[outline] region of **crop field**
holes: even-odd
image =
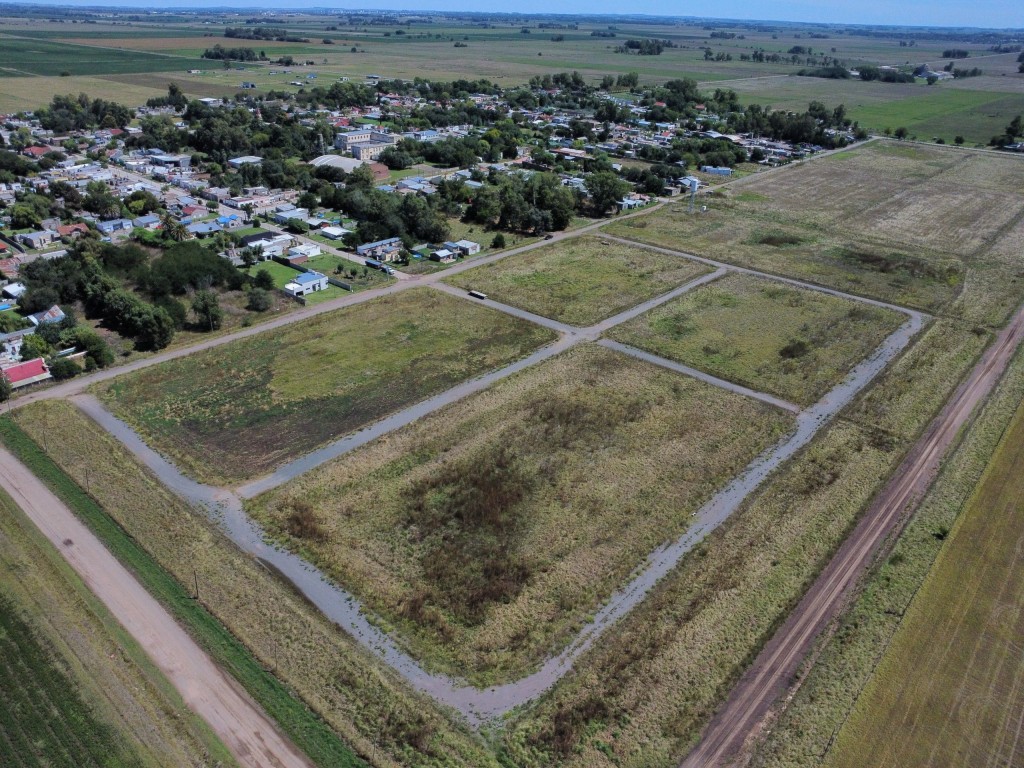
[[[168,763],[199,767],[215,756],[232,764],[226,752],[205,729],[131,639],[5,494],[0,493],[0,677],[4,694],[0,701],[0,761],[5,766],[154,766]]]
[[[611,330],[609,337],[763,392],[767,392],[809,406],[840,381],[848,371],[902,324],[904,317],[895,312],[745,274],[733,274],[701,287]]]
[[[483,685],[519,677],[561,645],[656,546],[686,530],[692,511],[793,424],[782,411],[594,345],[584,345],[512,377],[392,435],[311,472],[251,503],[250,510],[273,535],[310,558],[392,624],[414,653],[431,665]]]
[[[143,51],[128,52],[94,45],[79,45],[39,39],[25,39],[4,35],[0,37],[4,52],[4,64],[0,66],[0,71],[5,79],[9,77],[38,75],[47,76],[58,76],[65,72],[88,76],[145,72],[157,72],[197,68],[208,63],[198,58],[192,59],[164,56]]]
[[[1024,758],[1024,745],[1020,738],[1024,713],[1024,666],[1021,659],[1020,637],[1024,636],[1024,507],[1020,504],[1024,486],[1024,411],[1019,410],[981,483],[960,518],[844,729],[827,763],[831,766],[913,765],[923,767],[945,765],[1019,765]]]
[[[137,764],[131,752],[117,736],[112,727],[94,718],[66,673],[61,668],[61,661],[52,649],[42,642],[6,596],[0,596],[0,685],[5,694],[0,699],[0,756],[5,766],[92,766],[107,765],[109,760],[125,765]]]
[[[637,247],[587,236],[556,244],[457,275],[448,281],[454,285],[483,291],[496,300],[569,324],[586,327],[648,299],[668,291],[711,270],[698,263]]]
[[[414,768],[440,765],[470,768],[496,768],[497,763],[480,742],[447,720],[425,697],[417,696],[257,560],[237,548],[197,510],[167,490],[110,435],[66,401],[46,401],[16,411],[17,426],[49,450],[49,459],[33,444],[27,451],[38,459],[30,465],[99,535],[108,548],[137,574],[145,587],[164,603],[214,659],[235,677],[302,750],[323,768],[361,765],[351,750],[369,758],[373,753],[376,766],[405,765]],[[198,579],[203,601],[195,601],[192,584]],[[60,429],[62,440],[45,439]]]
[[[791,276],[854,293],[935,312],[944,311],[959,295],[963,300],[962,313],[987,315],[995,303],[1006,308],[1019,302],[1024,285],[1018,278],[1021,269],[1005,255],[1021,237],[1020,221],[1024,214],[1024,195],[1016,181],[1024,171],[1021,158],[935,147],[874,141],[865,146],[759,178],[709,198],[707,213],[690,215],[682,205],[669,206],[649,215],[609,225],[608,232],[657,245],[684,250],[764,271]]]
[[[277,465],[468,378],[513,362],[554,338],[550,330],[426,289],[406,292],[322,315],[270,334],[263,334],[116,379],[99,392],[109,407],[136,427],[155,446],[200,480],[220,483],[259,476]]]

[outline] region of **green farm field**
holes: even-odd
[[[36,530],[7,495],[0,492],[0,672],[3,694],[0,698],[0,762],[12,768],[35,766],[81,768],[104,766],[130,768],[164,765],[169,761],[182,766],[201,766],[213,758],[228,766],[235,762],[201,721],[186,708],[177,693],[45,539]]]
[[[854,365],[871,353],[882,341],[902,324],[904,317],[896,312],[747,275],[733,274],[701,287],[611,330],[609,337],[758,390],[769,392],[802,405],[810,405],[838,383]]]
[[[464,288],[480,290],[497,300],[560,321],[579,326],[588,326],[704,274],[711,270],[696,262],[655,252],[644,248],[587,236],[556,244],[457,275],[447,282]]]
[[[144,51],[126,51],[95,45],[83,45],[60,41],[19,38],[0,34],[0,40],[4,53],[4,62],[0,67],[0,73],[4,78],[22,76],[59,76],[63,72],[87,76],[182,70],[201,67],[208,64],[197,57],[190,59],[160,55]]]
[[[1024,195],[1017,181],[1024,172],[1024,158],[934,146],[875,141],[869,144],[764,176],[755,176],[724,192],[705,197],[708,212],[691,216],[681,204],[667,206],[651,215],[608,225],[607,231],[623,237],[685,251],[935,313],[947,313],[978,324],[1001,324],[1023,294],[1019,265],[1010,255],[1024,238]]]
[[[876,766],[1019,765],[1024,758],[1024,747],[1019,738],[1024,710],[1024,671],[1019,642],[1024,633],[1024,475],[1024,410],[1018,410],[980,485],[968,503],[906,615],[825,764],[829,766]]]
[[[792,425],[790,417],[777,409],[594,345],[584,345],[519,374],[256,499],[248,508],[273,536],[307,556],[379,614],[429,666],[487,685],[518,678],[560,647],[656,546],[681,534],[689,524],[691,512]]]
[[[102,398],[118,415],[128,420],[155,446],[200,480],[221,483],[256,477],[280,464],[379,418],[446,389],[463,380],[515,361],[555,338],[550,330],[423,288],[322,315],[271,334],[262,334],[120,378],[99,390]]]

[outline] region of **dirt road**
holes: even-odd
[[[187,705],[205,720],[242,766],[289,768],[312,768],[312,763],[278,730],[273,722],[230,675],[219,669],[165,610],[56,496],[9,452],[0,447],[0,484],[38,528],[58,549],[71,566],[144,650],[179,692]]]
[[[681,762],[681,768],[703,768],[736,764],[746,741],[754,734],[776,701],[784,694],[821,630],[838,615],[855,584],[872,561],[880,544],[902,525],[907,510],[918,504],[932,483],[945,454],[978,405],[995,387],[1024,335],[1024,309],[1019,310],[907,456],[849,536],[781,628],[775,634],[733,690],[727,702],[709,724],[696,748]]]

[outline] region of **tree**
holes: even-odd
[[[21,348],[21,361],[27,361],[42,357],[46,357],[52,350],[51,346],[43,337],[38,334],[31,334],[26,336],[23,340]]]
[[[1012,140],[1017,137],[1022,135],[1024,133],[1024,129],[1022,129],[1022,115],[1018,114],[1008,125],[1006,129],[1006,135]]]
[[[298,198],[297,202],[297,206],[313,212],[319,204],[319,200],[317,196],[314,192],[307,190],[302,193]]]
[[[600,216],[605,215],[627,192],[629,188],[628,183],[619,178],[613,171],[600,171],[587,177],[585,185],[591,199],[591,203],[595,212]]]
[[[13,390],[12,386],[6,375],[0,372],[0,402],[4,402],[10,399]]]
[[[81,368],[72,360],[65,358],[58,358],[50,362],[49,366],[49,370],[52,376],[55,380],[60,381],[72,378],[81,372]]]
[[[197,319],[199,325],[210,331],[216,330],[221,327],[223,319],[223,311],[219,304],[218,295],[209,290],[196,291],[192,301],[191,308]]]
[[[492,240],[491,247],[495,249],[502,249],[506,247],[506,241],[503,233],[497,233]]]
[[[189,233],[187,227],[169,213],[165,213],[161,219],[161,227],[164,237],[175,242],[183,242],[189,238]]]
[[[272,290],[275,286],[274,279],[271,273],[267,269],[263,268],[256,271],[254,278],[254,283],[256,287],[266,290]]]
[[[895,129],[895,137],[899,140],[903,140],[907,138],[908,134],[908,129],[902,126]]]
[[[261,312],[267,311],[273,305],[273,298],[267,290],[257,287],[253,287],[248,294],[247,307],[250,311]]]
[[[965,141],[964,137],[961,135],[957,135],[954,139],[954,143],[958,146],[963,145]]]

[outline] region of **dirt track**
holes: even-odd
[[[57,547],[67,561],[178,690],[186,704],[205,720],[242,766],[289,768],[312,768],[312,763],[278,730],[273,722],[228,673],[218,668],[165,610],[56,496],[6,450],[0,448],[0,484],[44,535]]]
[[[776,701],[786,692],[795,674],[822,629],[838,614],[855,584],[872,561],[879,545],[905,521],[905,511],[917,504],[932,483],[945,454],[978,405],[995,387],[1024,335],[1024,309],[1019,310],[907,456],[849,536],[781,628],[774,635],[732,691],[725,705],[709,724],[696,748],[682,761],[681,768],[703,768],[736,764],[746,742],[754,735]]]

